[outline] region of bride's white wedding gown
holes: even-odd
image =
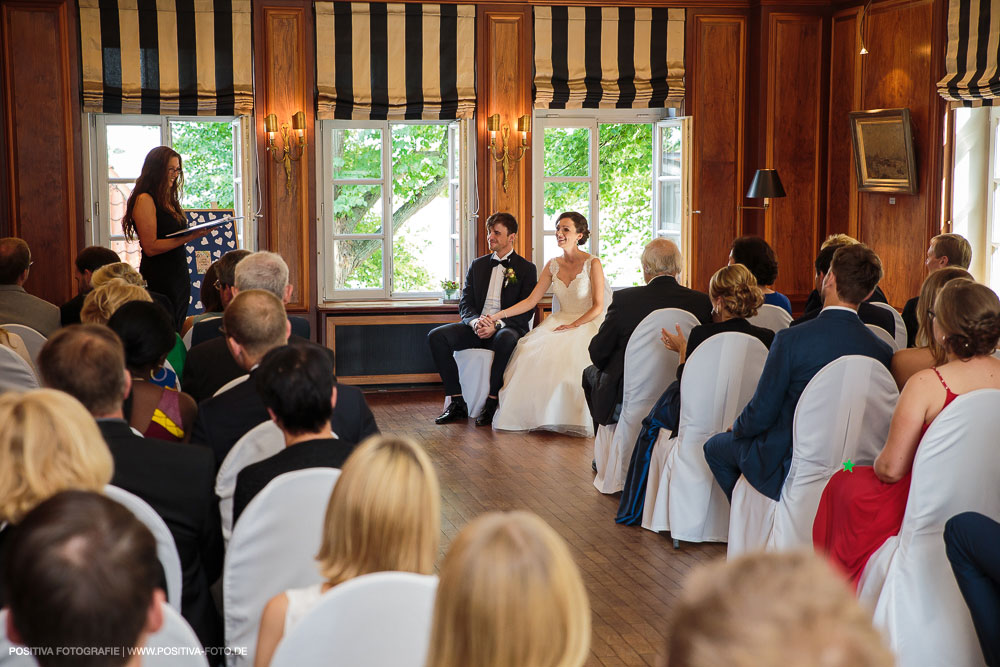
[[[521,338],[505,370],[503,387],[499,394],[499,407],[493,422],[494,429],[515,431],[532,430],[547,430],[587,437],[593,437],[593,422],[582,390],[582,375],[584,368],[591,364],[588,347],[603,321],[603,315],[574,329],[558,332],[553,331],[558,326],[572,323],[593,306],[593,299],[590,269],[594,257],[586,259],[581,272],[566,285],[559,277],[559,264],[554,258],[549,264],[554,294],[560,304],[560,310],[551,314],[538,326]]]

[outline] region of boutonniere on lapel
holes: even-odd
[[[513,268],[509,267],[504,271],[504,282],[502,287],[506,288],[505,287],[509,284],[517,284],[518,278],[515,273]]]

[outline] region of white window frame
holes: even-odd
[[[346,301],[406,301],[436,299],[444,294],[443,290],[424,292],[406,292],[393,290],[392,183],[392,144],[391,127],[397,125],[448,125],[449,154],[447,160],[449,208],[451,220],[451,242],[458,235],[459,249],[457,258],[453,248],[449,244],[449,262],[458,262],[457,282],[462,283],[473,252],[474,235],[470,234],[474,217],[470,210],[475,180],[471,166],[474,162],[474,146],[471,140],[473,126],[471,120],[445,121],[392,121],[324,120],[316,123],[317,149],[317,190],[319,194],[317,228],[319,242],[317,246],[319,273],[322,280],[318,303],[320,307]],[[380,129],[382,134],[382,175],[378,178],[333,179],[329,163],[334,131],[345,129]],[[380,233],[340,235],[335,234],[333,218],[325,212],[332,209],[334,185],[380,185],[382,189],[382,225]],[[334,241],[351,239],[364,240],[381,240],[383,261],[382,288],[336,289]],[[459,200],[456,208],[454,200],[455,196]],[[458,169],[454,168],[457,154]]]
[[[986,178],[986,222],[985,245],[986,252],[984,266],[985,273],[984,282],[996,291],[1000,290],[1000,275],[994,275],[992,270],[994,259],[1000,251],[1000,210],[997,210],[996,201],[1000,187],[1000,170],[996,166],[1000,146],[997,145],[1000,132],[1000,107],[991,107],[989,113],[989,147]]]

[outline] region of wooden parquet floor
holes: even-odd
[[[500,433],[474,426],[473,420],[439,427],[432,422],[443,406],[441,391],[366,393],[381,430],[414,438],[428,451],[436,466],[442,489],[442,555],[453,537],[468,521],[486,511],[522,509],[534,512],[548,522],[567,541],[586,581],[592,609],[593,633],[590,666],[657,665],[667,616],[686,575],[696,565],[725,556],[725,546],[718,544],[684,544],[675,552],[668,535],[658,535],[637,527],[618,526],[614,520],[620,495],[604,496],[592,486],[593,440],[542,433]]]

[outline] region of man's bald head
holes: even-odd
[[[226,336],[241,347],[247,360],[255,364],[270,350],[287,343],[290,325],[281,300],[269,291],[256,289],[239,292],[223,313],[223,324]]]
[[[0,284],[9,285],[18,284],[30,266],[31,258],[29,247],[24,240],[16,237],[0,238]]]
[[[682,271],[683,263],[680,250],[675,243],[667,239],[658,238],[648,243],[643,250],[641,260],[644,277],[647,283],[657,276],[676,276]]]

